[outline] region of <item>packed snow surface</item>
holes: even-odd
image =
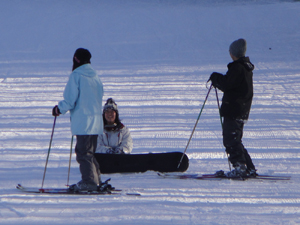
[[[212,0],[164,0],[58,1],[11,0],[1,2],[0,15],[0,127],[0,178],[1,182],[0,197],[0,224],[219,224],[300,224],[300,130],[299,126],[300,108],[300,1],[260,0]],[[92,54],[92,65],[97,71],[104,85],[104,101],[111,96],[117,102],[122,122],[130,128],[134,143],[133,153],[184,151],[208,91],[206,82],[213,71],[225,73],[230,59],[228,52],[230,43],[239,38],[245,38],[248,43],[247,54],[255,66],[254,75],[254,98],[249,120],[245,127],[243,140],[260,174],[291,175],[291,181],[265,181],[256,180],[240,181],[226,180],[216,181],[165,179],[158,177],[154,170],[143,173],[102,175],[103,180],[111,178],[111,184],[127,192],[138,192],[142,196],[93,196],[26,194],[14,188],[19,183],[28,187],[41,187],[54,119],[51,114],[53,108],[62,98],[63,91],[71,71],[73,54],[78,47],[88,48]],[[222,135],[215,91],[211,91],[187,152],[191,164],[186,173],[211,174],[217,170],[229,170],[227,160],[222,143]],[[71,138],[69,113],[57,118],[45,180],[44,187],[64,187],[67,183]],[[70,178],[70,184],[79,182],[80,175],[73,148]],[[220,99],[223,93],[217,92]]]

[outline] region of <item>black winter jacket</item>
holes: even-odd
[[[249,116],[253,95],[253,75],[254,65],[250,61],[249,57],[242,57],[237,60],[232,62],[227,65],[228,69],[227,73],[224,75],[218,73],[214,73],[211,75],[211,79],[213,86],[219,89],[224,92],[222,100],[221,111],[221,116],[225,117],[229,117],[233,119],[240,119],[247,120]]]

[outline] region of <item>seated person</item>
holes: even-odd
[[[104,129],[103,134],[99,135],[98,138],[96,153],[120,154],[130,154],[133,148],[133,144],[129,129],[125,125],[120,122],[119,115],[117,105],[113,99],[109,98],[104,106],[103,111],[103,115]]]

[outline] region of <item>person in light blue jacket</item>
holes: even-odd
[[[96,191],[101,182],[99,166],[94,156],[97,144],[98,135],[103,133],[102,105],[103,91],[103,86],[101,81],[90,63],[91,55],[87,49],[80,48],[75,51],[73,59],[73,71],[70,76],[63,94],[64,100],[61,101],[54,107],[52,112],[53,116],[59,116],[59,114],[64,114],[68,111],[70,111],[71,128],[72,135],[76,135],[76,140],[77,140],[75,149],[76,155],[76,159],[79,164],[80,171],[83,179],[70,187],[76,191]]]

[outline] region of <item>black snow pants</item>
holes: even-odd
[[[234,167],[236,163],[246,164],[247,168],[250,169],[255,169],[255,167],[250,156],[242,143],[243,131],[244,126],[244,122],[243,120],[233,119],[226,117],[224,117],[223,126],[223,143],[226,149],[226,151],[229,155],[229,160],[232,164]]]

